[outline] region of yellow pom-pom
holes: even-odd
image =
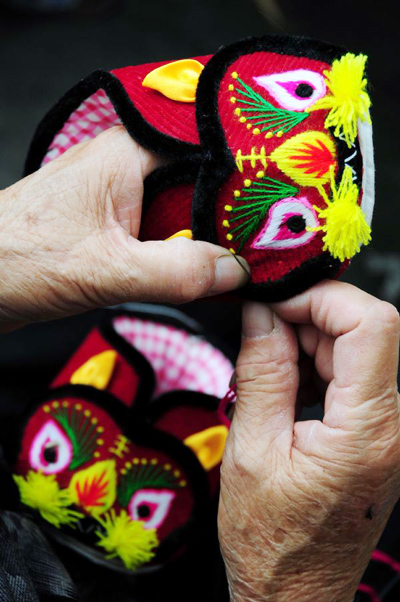
[[[21,499],[22,503],[39,511],[39,512],[44,519],[58,528],[64,524],[72,526],[78,519],[83,517],[83,514],[70,509],[69,507],[73,503],[70,494],[67,490],[61,490],[56,480],[55,474],[46,476],[39,472],[29,471],[26,477],[14,475],[13,478],[19,489]]]
[[[352,257],[359,251],[362,244],[367,245],[371,239],[371,229],[367,223],[365,216],[361,208],[357,203],[359,195],[359,190],[352,180],[352,171],[350,167],[346,166],[340,183],[337,189],[334,179],[334,168],[330,169],[332,200],[327,197],[326,193],[321,186],[320,192],[328,206],[324,209],[314,206],[319,218],[325,219],[324,225],[313,228],[306,228],[310,231],[321,231],[325,232],[323,239],[325,244],[322,250],[328,250],[334,258],[338,258],[341,262]]]
[[[321,109],[331,109],[325,121],[325,128],[334,127],[334,135],[338,137],[343,133],[346,142],[349,148],[357,136],[357,119],[371,123],[369,112],[371,101],[366,91],[367,81],[364,77],[364,70],[367,57],[361,54],[356,56],[350,52],[334,61],[330,71],[324,71],[327,86],[332,94],[319,99],[308,111],[313,111]]]
[[[127,569],[131,570],[135,570],[142,565],[150,561],[155,555],[154,550],[159,544],[155,529],[145,529],[142,522],[138,521],[132,521],[126,511],[122,510],[120,514],[116,515],[115,511],[111,510],[103,519],[97,518],[104,530],[104,533],[97,531],[96,534],[99,538],[97,545],[105,549],[108,554],[106,558],[120,558]]]

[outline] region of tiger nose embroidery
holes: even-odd
[[[113,447],[109,448],[110,453],[115,454],[118,458],[122,459],[123,458],[125,454],[129,452],[129,441],[124,435],[120,434],[118,434],[115,439],[114,442]]]
[[[116,496],[117,480],[115,460],[106,460],[97,463],[73,475],[69,487],[71,498],[78,506],[80,506],[90,513],[101,514],[111,508],[114,503]]]
[[[252,147],[249,155],[243,154],[241,149],[238,150],[236,156],[236,164],[240,172],[243,173],[243,161],[249,161],[252,168],[256,167],[258,160],[266,170],[267,166],[266,151],[263,145],[258,153],[256,147]]]

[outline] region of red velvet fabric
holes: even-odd
[[[142,82],[146,75],[158,67],[173,61],[169,60],[156,63],[150,63],[138,66],[121,68],[112,71],[122,84],[131,99],[146,121],[161,132],[182,141],[194,144],[199,144],[199,137],[196,124],[195,103],[180,103],[165,97],[157,91],[142,86]],[[197,57],[193,58],[205,65],[212,55]]]
[[[88,336],[55,378],[51,384],[51,388],[56,388],[69,383],[72,375],[79,368],[92,357],[104,351],[115,349],[109,342],[105,340],[97,327],[87,335]],[[133,403],[137,393],[140,376],[132,365],[119,353],[109,382],[106,390],[122,402],[129,406]]]
[[[183,441],[186,437],[211,427],[220,425],[221,421],[219,417],[218,412],[201,407],[191,405],[187,407],[180,406],[167,410],[155,424],[158,428],[175,436]],[[220,481],[220,464],[208,471],[207,475],[211,494],[213,498],[218,494]]]
[[[194,184],[180,184],[173,188],[169,188],[159,194],[156,200],[152,203],[143,216],[139,237],[140,240],[164,240],[179,231],[192,228],[192,218],[191,213],[194,188]]]

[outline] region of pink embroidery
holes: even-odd
[[[29,459],[31,467],[41,471],[45,474],[55,474],[60,472],[70,465],[73,455],[73,450],[71,442],[67,436],[53,419],[49,419],[40,429],[37,433],[32,442],[29,453]],[[52,450],[51,461],[46,460],[45,455],[45,450]]]
[[[147,529],[158,528],[163,524],[169,512],[172,503],[176,496],[174,492],[167,490],[162,490],[144,489],[138,491],[133,495],[129,504],[129,510],[132,520],[143,522],[143,526]],[[142,518],[139,510],[141,506],[145,506],[147,511],[147,516]]]
[[[317,233],[306,229],[316,227],[319,223],[316,213],[313,207],[306,197],[294,198],[296,197],[289,197],[273,204],[269,210],[268,218],[266,224],[252,244],[252,248],[259,249],[279,249],[296,248],[309,242]],[[297,232],[289,228],[288,219],[295,217],[303,219],[304,224],[304,228]]]
[[[271,95],[283,108],[294,111],[304,111],[314,104],[317,100],[323,97],[326,93],[326,86],[323,75],[314,71],[306,69],[298,69],[285,72],[253,77],[257,84],[267,90]],[[305,92],[300,90],[302,85],[308,87]]]

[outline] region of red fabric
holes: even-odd
[[[111,71],[120,81],[131,99],[146,121],[159,131],[172,137],[190,143],[199,144],[199,138],[196,124],[195,109],[195,103],[182,103],[167,98],[157,91],[142,86],[142,82],[146,75],[158,67],[173,61],[169,60],[156,63],[151,63],[139,66],[122,68]],[[205,65],[212,55],[192,58]]]
[[[111,344],[104,339],[99,330],[95,327],[90,333],[78,349],[56,377],[51,384],[51,388],[55,388],[69,383],[72,375],[76,370],[92,357],[104,351],[114,349]],[[131,405],[135,398],[137,393],[139,381],[139,376],[131,365],[126,360],[124,357],[119,354],[109,383],[106,390],[127,405]]]
[[[218,412],[193,405],[187,407],[179,406],[168,410],[156,423],[156,427],[173,435],[182,441],[191,435],[211,427],[220,425],[221,421]],[[207,472],[211,495],[214,497],[218,494],[220,482],[220,465],[218,465]]]
[[[147,211],[142,221],[139,238],[141,240],[164,240],[181,230],[192,228],[191,208],[194,188],[194,184],[181,184],[173,188],[169,188],[158,195]]]

